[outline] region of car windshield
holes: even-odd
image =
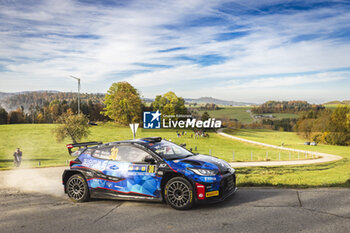
[[[168,160],[179,159],[185,158],[190,156],[194,155],[193,153],[187,150],[182,147],[170,142],[166,141],[160,141],[162,142],[153,143],[155,144],[151,143],[149,145],[151,150],[156,153],[160,156]]]

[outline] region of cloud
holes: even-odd
[[[244,82],[231,81],[224,83],[226,88],[240,89],[243,88],[247,89],[252,88],[270,88],[289,87],[293,88],[294,86],[305,85],[311,85],[323,83],[335,82],[347,79],[350,80],[350,72],[326,72],[322,73],[313,74],[305,75],[299,75],[287,77],[271,77],[255,79]]]
[[[59,1],[1,1],[0,6],[0,40],[0,73],[1,91],[19,91],[27,88],[42,89],[52,86],[59,90],[72,90],[65,83],[66,78],[71,74],[82,78],[83,91],[100,92],[106,91],[113,81],[125,80],[130,82],[151,98],[171,86],[177,92],[184,93],[180,84],[202,81],[196,91],[206,96],[215,95],[212,80],[216,80],[216,88],[228,88],[229,83],[238,84],[252,94],[257,93],[251,88],[255,85],[270,85],[303,84],[302,80],[313,80],[309,73],[325,73],[330,70],[349,68],[350,52],[349,34],[350,11],[349,6],[340,2],[309,1],[296,3],[281,1],[207,1],[201,0],[161,1],[129,1],[100,3],[81,1],[65,0]],[[347,80],[347,73],[338,72],[335,79],[320,78],[322,83]],[[226,99],[237,98],[231,92],[227,91]],[[342,98],[350,98],[347,94]]]

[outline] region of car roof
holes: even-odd
[[[149,143],[154,143],[163,141],[161,137],[148,137],[146,138],[134,139],[130,140],[126,140],[111,142],[102,144],[98,146],[97,147],[97,148],[106,146],[110,146],[120,144],[126,143],[133,144],[138,144],[147,147],[149,146]]]

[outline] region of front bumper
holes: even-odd
[[[231,174],[228,174],[223,176],[220,182],[219,192],[219,196],[207,197],[203,200],[198,200],[198,198],[197,197],[197,202],[200,203],[214,203],[223,201],[227,198],[234,194],[237,190],[236,181],[236,177],[235,173]],[[205,185],[206,187],[206,184],[202,184]]]

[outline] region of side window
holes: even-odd
[[[114,148],[112,147],[106,147],[102,148],[97,148],[92,155],[93,157],[101,159],[105,159],[107,160],[112,159],[111,156],[111,150]]]
[[[136,163],[140,163],[144,162],[145,158],[148,157],[152,157],[147,152],[141,149],[131,146],[121,146],[119,147],[118,148],[118,153],[117,160],[120,161],[131,162]]]

